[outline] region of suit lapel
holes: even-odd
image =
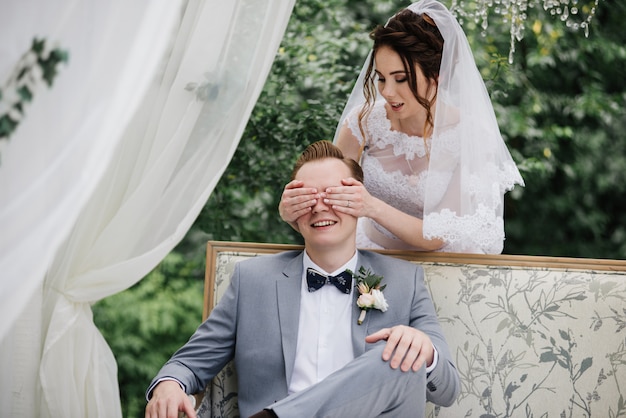
[[[356,302],[359,296],[358,290],[355,287],[353,291],[352,318],[352,324],[351,322],[353,349],[355,358],[361,355],[365,352],[365,338],[367,334],[369,319],[369,315],[366,315],[364,322],[359,326],[357,322],[361,309],[357,306]],[[356,270],[357,272],[362,265],[366,268],[372,268],[365,254],[359,251]]]
[[[303,254],[302,253],[290,262],[282,272],[283,277],[276,282],[277,290],[277,297],[284,361],[286,373],[286,380],[289,385],[293,370],[297,345],[301,294],[301,285],[303,262]]]

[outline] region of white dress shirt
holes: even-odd
[[[306,271],[310,267],[326,275],[336,275],[347,269],[356,272],[357,253],[342,267],[333,272],[327,272],[315,264],[310,258],[305,251],[303,259],[303,271],[301,289],[301,301],[297,344],[294,368],[289,387],[289,395],[302,390],[322,380],[354,359],[351,326],[353,303],[354,281],[350,294],[341,293],[334,285],[326,285],[314,292],[309,292],[306,280]]]

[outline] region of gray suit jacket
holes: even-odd
[[[289,381],[294,367],[299,320],[302,268],[302,251],[290,251],[282,253],[251,258],[237,264],[228,289],[210,315],[189,340],[162,368],[149,387],[148,394],[157,380],[172,376],[184,384],[188,393],[198,393],[233,357],[237,368],[239,405],[242,416],[248,416],[288,396]],[[387,284],[384,293],[389,306],[387,311],[370,310],[361,326],[356,324],[360,309],[355,305],[358,291],[354,293],[352,336],[355,359],[374,346],[365,343],[365,336],[383,328],[401,324],[412,326],[428,334],[439,354],[438,364],[428,377],[427,400],[442,405],[450,405],[458,393],[459,379],[446,342],[436,316],[430,295],[424,285],[424,274],[421,266],[368,251],[359,251],[357,266],[363,266],[384,277],[382,284]]]

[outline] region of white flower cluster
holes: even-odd
[[[388,308],[388,304],[383,294],[383,292],[377,289],[373,289],[368,293],[361,294],[357,300],[357,305],[363,309],[368,308],[372,308],[380,310],[384,313]]]

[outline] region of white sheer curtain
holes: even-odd
[[[102,128],[119,132],[120,140],[104,173],[75,221],[70,233],[57,250],[53,261],[45,266],[48,270],[42,292],[34,292],[34,305],[40,304],[41,319],[25,320],[13,326],[13,335],[19,334],[23,324],[40,323],[41,335],[27,338],[37,341],[37,362],[39,379],[32,416],[55,417],[113,417],[121,415],[114,358],[91,318],[91,303],[127,288],[142,278],[180,241],[195,219],[232,156],[270,68],[293,6],[293,1],[267,0],[190,1],[172,11],[176,27],[165,57],[157,67],[157,77],[153,77],[149,62],[138,65],[148,83],[147,92],[130,83],[123,86],[129,101],[139,96],[140,102],[137,110]],[[32,402],[34,388],[24,388],[22,382],[26,380],[19,376],[10,382],[12,396],[12,416],[28,416],[15,407],[26,397]],[[4,339],[3,351],[23,358],[21,347]],[[143,43],[145,50],[155,47],[152,41]],[[169,27],[161,22],[163,31],[170,35]],[[95,133],[82,131],[80,136],[89,137]],[[116,33],[117,23],[107,29]],[[101,113],[93,108],[95,119]]]
[[[30,48],[33,38],[46,39],[50,45],[68,51],[69,63],[60,65],[58,76],[50,89],[41,81],[31,103],[26,105],[24,117],[14,134],[3,144],[0,165],[0,313],[0,338],[5,333],[41,281],[55,250],[68,233],[78,214],[106,168],[124,127],[131,118],[144,93],[167,44],[172,26],[180,9],[180,2],[120,1],[113,2],[52,0],[43,2],[31,0],[12,0],[3,3],[0,15],[0,82],[5,97],[0,108],[5,110],[11,88],[3,86],[10,77],[19,59]]]
[[[180,2],[126,1],[11,0],[3,1],[0,14],[0,87],[4,96],[0,100],[0,114],[5,114],[14,101],[16,67],[30,48],[34,38],[46,40],[49,46],[65,50],[69,55],[69,62],[61,66],[52,87],[48,88],[42,80],[30,85],[34,100],[26,104],[21,122],[9,139],[1,141],[0,182],[0,363],[0,416],[34,417],[39,415],[34,404],[38,402],[36,385],[41,349],[41,294],[44,276],[60,244],[66,237],[108,165],[124,128],[135,112],[165,50],[181,7]]]

